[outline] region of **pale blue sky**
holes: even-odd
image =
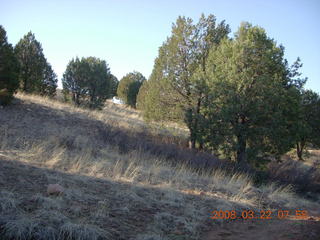
[[[304,65],[302,69],[303,75],[309,78],[306,87],[320,92],[320,0],[262,0],[222,1],[209,0],[179,1],[170,0],[146,1],[112,0],[107,1],[97,0],[86,1],[78,0],[62,0],[52,1],[46,0],[36,1],[0,0],[0,24],[4,26],[7,32],[9,43],[16,44],[22,36],[31,30],[42,44],[45,55],[52,65],[60,80],[68,62],[73,57],[94,56],[104,59],[108,62],[112,73],[119,79],[129,72],[135,70],[139,71],[147,77],[150,75],[157,52],[162,43],[170,33],[172,24],[180,14],[189,17],[197,21],[201,13],[214,14],[219,21],[225,19],[230,26],[234,33],[242,21],[247,21],[265,28],[269,36],[286,47],[286,57],[291,64],[299,55]]]

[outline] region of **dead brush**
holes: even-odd
[[[292,190],[269,185],[257,188],[249,174],[235,171],[228,162],[220,160],[209,154],[192,151],[178,142],[178,136],[171,136],[172,131],[164,131],[154,128],[154,132],[149,132],[150,126],[134,124],[135,112],[131,113],[129,109],[120,109],[112,105],[111,111],[92,112],[36,96],[17,94],[21,102],[13,108],[7,110],[6,115],[2,115],[0,129],[6,132],[6,139],[2,141],[5,149],[0,153],[8,167],[0,173],[1,186],[7,187],[6,181],[13,181],[7,173],[11,169],[12,176],[19,170],[23,179],[16,184],[34,183],[25,188],[17,188],[11,193],[9,188],[2,190],[0,197],[0,234],[6,239],[47,239],[127,239],[145,240],[176,239],[201,239],[202,228],[207,222],[210,211],[249,208],[255,208],[272,203],[271,208],[279,205],[290,206],[311,206],[309,202],[304,202],[296,196]],[[51,183],[58,183],[66,189],[63,195],[54,197],[45,196],[46,186]],[[119,120],[128,116],[133,119],[118,124]],[[22,205],[30,202],[31,207]],[[9,119],[21,119],[13,122]],[[17,162],[21,165],[18,170]],[[114,115],[113,119],[107,115]]]
[[[37,193],[32,199],[35,203],[39,205],[40,208],[48,210],[59,210],[62,208],[63,202],[61,198],[56,198],[46,197],[41,194]]]
[[[39,223],[35,221],[31,218],[24,216],[14,216],[16,217],[10,218],[5,220],[5,223],[1,226],[1,230],[2,238],[5,239],[14,239],[19,240],[32,239],[33,235],[36,231],[37,227]],[[0,220],[4,221],[3,219]]]
[[[2,214],[6,213],[15,212],[17,211],[17,204],[19,204],[19,201],[17,200],[17,196],[15,196],[12,192],[8,192],[8,191],[3,190],[1,191],[0,192],[0,213]]]
[[[280,182],[284,185],[290,185],[294,186],[294,191],[302,193],[309,192],[320,193],[320,169],[315,165],[311,166],[307,166],[302,163],[298,161],[286,160],[280,163],[271,162],[268,167],[268,173],[272,181],[276,181]]]
[[[93,225],[85,224],[73,223],[69,222],[62,225],[59,230],[59,239],[72,240],[76,240],[74,239],[81,240],[97,240],[105,238],[108,234],[109,233],[105,230],[100,229],[100,228]]]

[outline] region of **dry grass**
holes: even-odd
[[[297,192],[300,192],[301,194],[320,193],[320,167],[319,163],[320,161],[320,157],[316,158],[316,155],[306,159],[306,161],[299,161],[289,158],[285,159],[280,163],[275,162],[271,162],[268,166],[269,174],[271,179],[275,181],[280,181],[285,184],[289,184],[293,186]],[[312,194],[315,199],[317,197],[313,194]]]
[[[41,97],[19,94],[13,105],[0,110],[0,228],[2,239],[133,239],[138,240],[183,239],[201,239],[202,233],[212,225],[222,223],[208,219],[212,210],[230,210],[276,208],[280,206],[295,207],[299,204],[315,207],[319,205],[300,199],[288,188],[279,188],[274,185],[268,185],[259,189],[254,186],[250,176],[238,173],[230,174],[223,169],[208,172],[196,171],[183,158],[207,157],[204,155],[193,155],[185,150],[170,148],[148,140],[149,136],[153,140],[156,135],[134,135],[140,131],[149,131],[150,127],[143,122],[137,112],[108,103],[107,107],[101,112],[93,112]],[[62,196],[47,196],[46,191],[47,184],[58,183],[66,189]],[[131,136],[139,136],[143,144],[135,145],[139,139]],[[165,139],[171,139],[171,129],[168,138],[160,137],[161,141]],[[174,164],[166,159],[174,159],[178,164]],[[125,133],[118,131],[125,128]],[[172,156],[167,154],[169,148]]]
[[[73,113],[80,113],[80,116],[84,118],[88,117],[92,119],[98,120],[108,124],[112,124],[114,126],[137,131],[142,130],[147,130],[150,132],[154,132],[157,134],[162,133],[168,135],[172,135],[181,137],[186,138],[188,134],[187,128],[178,125],[174,123],[164,124],[161,125],[157,124],[153,124],[144,122],[141,115],[139,111],[124,105],[118,104],[113,103],[111,100],[107,100],[104,107],[102,111],[96,110],[89,110],[84,108],[80,108],[68,103],[64,103],[61,98],[53,99],[36,95],[25,94],[20,92],[15,96],[19,99],[22,99],[27,102],[31,102],[34,103],[57,110],[62,110]]]

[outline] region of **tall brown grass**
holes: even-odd
[[[0,110],[0,233],[3,239],[175,239],[201,239],[202,233],[213,225],[222,222],[209,220],[209,213],[214,210],[230,210],[276,208],[280,206],[302,208],[319,206],[296,196],[290,187],[285,188],[272,184],[257,188],[254,184],[251,176],[242,172],[237,172],[231,165],[208,154],[195,152],[186,148],[177,134],[171,129],[164,133],[159,126],[159,132],[155,131],[156,127],[149,126],[141,120],[137,125],[135,119],[139,119],[138,113],[114,106],[105,108],[102,112],[93,112],[66,104],[37,96],[18,94],[12,106]],[[51,183],[58,183],[66,189],[62,196],[47,196],[45,187]]]

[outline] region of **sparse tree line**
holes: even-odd
[[[34,34],[30,32],[26,35],[17,43],[15,47],[8,43],[7,40],[6,32],[2,26],[0,26],[0,104],[3,105],[8,104],[11,100],[14,92],[19,88],[23,91],[29,93],[37,93],[43,95],[53,96],[55,94],[57,86],[57,77],[44,55],[41,45],[35,38]]]
[[[56,92],[58,79],[51,66],[45,58],[41,44],[35,39],[35,35],[31,32],[27,33],[14,47],[8,43],[5,29],[0,25],[0,105],[7,105],[11,100],[14,93],[18,90],[28,93],[38,94],[51,97],[55,96]],[[135,107],[136,99],[140,86],[145,79],[141,73],[135,72],[131,73],[124,77],[120,85],[118,80],[115,76],[111,74],[110,69],[105,61],[95,57],[80,58],[76,57],[69,62],[63,75],[62,81],[64,97],[66,101],[71,101],[78,106],[83,106],[91,108],[100,108],[106,99],[116,96],[118,91],[120,97],[130,106]]]
[[[268,36],[263,28],[243,22],[234,36],[230,37],[230,27],[225,21],[217,22],[215,15],[203,16],[195,24],[191,18],[179,17],[172,27],[172,32],[159,49],[158,56],[155,60],[152,73],[148,80],[139,72],[132,72],[123,77],[120,82],[111,73],[106,61],[93,57],[71,59],[62,78],[64,98],[73,102],[77,105],[98,108],[102,106],[105,100],[116,95],[128,105],[141,110],[145,119],[149,121],[170,121],[185,124],[190,132],[190,147],[213,153],[218,156],[236,161],[241,164],[250,164],[260,168],[272,157],[278,158],[295,146],[299,159],[303,160],[303,152],[308,144],[320,147],[320,96],[311,90],[305,90],[304,85],[307,79],[301,77],[299,70],[302,65],[299,58],[290,66],[284,56],[284,48]],[[0,64],[1,79],[0,86],[0,100],[2,104],[8,103],[18,88],[26,92],[54,96],[57,86],[57,78],[42,52],[41,45],[31,32],[22,38],[14,48],[7,41],[5,30],[0,26],[1,35]]]

